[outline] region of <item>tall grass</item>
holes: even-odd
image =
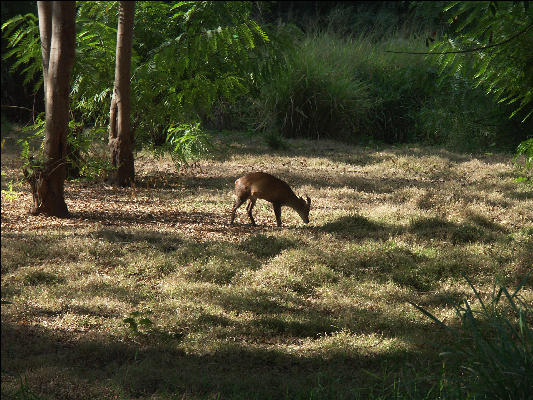
[[[335,41],[327,35],[315,37],[308,37],[296,48],[290,51],[286,56],[287,67],[262,88],[260,97],[256,104],[260,112],[259,127],[270,129],[277,127],[284,136],[291,137],[317,138],[324,137],[346,139],[358,130],[358,125],[364,120],[373,101],[370,97],[368,85],[354,77],[353,58],[349,46],[344,41]]]
[[[412,303],[418,309],[452,333],[454,339],[448,350],[440,355],[450,358],[459,366],[460,374],[455,374],[454,379],[449,383],[451,392],[463,393],[461,397],[501,399],[529,399],[533,391],[533,333],[531,329],[532,307],[520,297],[520,291],[529,279],[530,271],[512,293],[502,286],[493,292],[489,302],[484,302],[481,295],[465,276],[480,306],[475,307],[467,300],[455,307],[461,322],[460,329],[448,326],[424,309]]]
[[[341,37],[337,34],[326,30],[307,34],[298,45],[286,53],[286,67],[273,76],[262,88],[259,97],[254,101],[256,126],[266,131],[276,130],[286,137],[339,139],[351,142],[379,141],[389,143],[420,141],[432,144],[444,144],[455,149],[468,151],[496,146],[513,148],[524,136],[526,128],[508,121],[504,110],[480,90],[474,88],[472,83],[460,77],[440,77],[438,66],[432,59],[417,55],[388,53],[387,50],[414,51],[426,51],[425,42],[422,37],[397,32],[384,39],[378,32],[354,37]]]
[[[436,68],[426,63],[421,58],[415,59],[383,52],[388,48],[406,47],[406,41],[397,40],[375,43],[370,36],[343,39],[328,31],[307,36],[298,47],[287,54],[287,68],[265,85],[256,104],[261,111],[260,126],[271,128],[275,124],[286,137],[331,138],[356,141],[364,137],[370,137],[387,142],[405,141],[410,135],[410,128],[414,127],[414,112],[419,109],[431,91],[436,74]],[[408,47],[415,45],[411,40]]]

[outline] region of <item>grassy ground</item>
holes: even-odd
[[[118,189],[101,183],[67,182],[65,198],[73,218],[62,220],[28,215],[31,199],[27,186],[9,188],[9,182],[20,178],[20,161],[8,145],[2,151],[2,298],[13,304],[2,304],[2,396],[49,399],[215,399],[317,399],[439,396],[437,390],[427,393],[443,374],[439,350],[453,339],[407,302],[415,302],[450,324],[458,323],[452,303],[474,295],[460,274],[466,274],[486,298],[496,282],[513,287],[530,271],[533,251],[533,195],[530,187],[514,182],[511,155],[472,156],[416,146],[375,148],[350,147],[332,142],[290,141],[290,151],[270,152],[259,139],[225,137],[227,152],[224,159],[204,161],[189,171],[177,174],[170,160],[139,154],[136,163],[138,181],[134,188]],[[250,227],[243,205],[234,226],[229,226],[234,179],[252,170],[264,170],[287,180],[298,193],[312,197],[311,222],[305,226],[291,209],[283,209],[283,228],[276,228],[274,214],[269,203],[258,201],[255,210],[257,228]],[[530,280],[521,295],[526,302],[533,303],[533,286]]]

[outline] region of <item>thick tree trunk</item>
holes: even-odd
[[[47,88],[49,62],[52,33],[52,2],[48,1],[38,1],[39,27],[41,42],[41,46],[43,65],[43,86],[45,97]],[[74,148],[67,143],[67,179],[78,178],[80,177],[80,170],[77,164],[72,162],[79,159],[81,155],[79,148]],[[79,132],[76,131],[71,133],[77,135]]]
[[[110,110],[109,141],[111,156],[112,170],[108,179],[109,183],[120,186],[130,186],[134,180],[133,135],[130,123],[130,83],[131,61],[134,14],[135,2],[121,1],[120,3],[117,39],[115,81]]]
[[[31,210],[32,214],[44,214],[48,216],[68,217],[69,213],[64,198],[64,182],[66,174],[66,138],[68,126],[70,79],[75,53],[75,1],[54,1],[50,6],[52,12],[48,14],[49,6],[39,3],[39,13],[43,11],[43,23],[41,32],[46,32],[48,24],[45,19],[51,16],[51,37],[49,51],[49,61],[46,66],[45,50],[48,40],[46,34],[43,40],[43,66],[46,90],[45,95],[46,122],[44,148],[44,160],[43,165],[34,165],[31,171],[26,171],[25,174],[32,187],[34,204]]]

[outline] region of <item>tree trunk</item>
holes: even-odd
[[[50,54],[50,50],[52,33],[52,3],[48,1],[37,1],[39,21],[39,29],[41,42],[41,46],[43,70],[43,86],[45,99],[46,99],[46,95]]]
[[[43,87],[45,96],[46,98],[46,94],[48,75],[48,71],[50,55],[50,51],[52,32],[52,2],[48,1],[38,1],[39,27],[41,42],[41,46],[43,65]],[[74,179],[80,177],[80,168],[73,160],[79,161],[81,153],[79,148],[74,148],[67,143],[67,179]],[[71,134],[75,135],[79,134],[78,130],[71,133]]]
[[[134,180],[133,135],[130,123],[130,83],[131,61],[134,15],[135,1],[120,1],[117,37],[115,80],[110,110],[109,141],[111,156],[112,170],[108,179],[109,183],[120,186],[130,186]]]
[[[48,216],[68,217],[69,213],[64,198],[64,182],[66,174],[66,138],[68,126],[70,79],[75,53],[75,1],[55,1],[48,5],[39,3],[40,32],[45,35],[42,39],[43,67],[45,82],[45,100],[46,122],[44,148],[44,159],[41,165],[36,163],[30,171],[25,171],[25,175],[32,188],[34,205],[31,210],[32,214],[44,214]],[[50,42],[48,63],[46,63],[47,43]],[[51,40],[46,34],[51,26]],[[51,24],[47,22],[51,18]]]

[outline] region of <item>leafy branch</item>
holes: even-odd
[[[426,55],[435,55],[456,54],[469,53],[476,52],[503,45],[508,43],[513,40],[527,32],[527,31],[533,27],[533,23],[527,26],[527,27],[516,34],[501,42],[485,46],[470,49],[462,50],[449,51],[437,52],[420,52],[398,51],[384,51],[387,53],[403,54]]]

